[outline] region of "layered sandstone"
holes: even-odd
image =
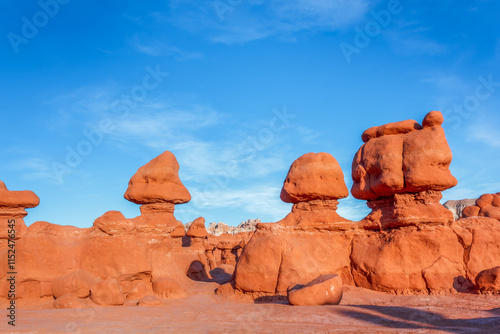
[[[366,130],[362,136],[364,143],[355,155],[352,165],[352,177],[354,181],[351,192],[355,198],[367,201],[368,207],[372,209],[372,213],[365,219],[372,223],[372,228],[389,228],[427,223],[436,224],[450,223],[454,220],[452,213],[443,207],[439,202],[442,197],[441,192],[456,185],[457,181],[451,174],[449,167],[452,160],[452,153],[447,143],[444,131],[442,127],[443,117],[439,111],[433,111],[425,116],[422,125],[413,120],[409,120],[375,127]]]

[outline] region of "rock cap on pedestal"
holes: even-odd
[[[170,151],[166,151],[145,165],[139,168],[137,172],[132,177],[129,182],[128,188],[123,196],[128,200],[137,204],[144,204],[167,203],[180,204],[190,202],[191,196],[189,192],[182,183],[178,175],[179,165],[174,155]]]
[[[336,159],[329,153],[322,152],[318,153],[308,153],[303,155],[293,162],[291,166],[284,182],[280,197],[284,202],[291,203],[306,202],[316,200],[335,200],[348,197],[348,191],[344,181],[344,175]]]
[[[199,217],[196,219],[191,223],[189,228],[187,232],[186,231],[186,236],[190,237],[201,238],[205,238],[208,234],[205,228],[205,220],[203,217]]]
[[[38,206],[39,202],[39,198],[34,192],[26,190],[27,191],[12,191],[8,190],[4,182],[0,181],[0,207],[19,208],[32,208]]]

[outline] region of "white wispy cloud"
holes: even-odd
[[[34,157],[24,158],[11,163],[8,166],[9,169],[14,171],[21,172],[21,179],[28,181],[39,180],[43,180],[51,184],[58,184],[59,180],[54,173],[52,166],[52,161],[48,159],[44,158]]]
[[[343,28],[357,21],[366,14],[373,4],[365,0],[286,0],[267,1],[251,0],[233,4],[217,1],[202,3],[193,0],[189,1],[171,0],[169,14],[164,16],[172,23],[185,30],[195,33],[205,32],[209,39],[215,42],[228,43],[242,43],[272,36],[289,37],[291,33],[310,30],[332,31]]]
[[[384,35],[390,44],[395,54],[410,55],[432,55],[443,54],[448,51],[448,47],[444,44],[433,39],[429,27],[423,26],[421,22],[415,21],[395,20],[393,29],[389,29],[384,32]]]
[[[136,51],[152,56],[172,56],[178,60],[186,60],[202,58],[203,56],[200,52],[190,52],[182,50],[178,47],[167,44],[155,38],[140,37],[136,34],[130,39],[129,43]]]

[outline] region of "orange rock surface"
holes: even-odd
[[[432,111],[424,117],[423,127],[411,120],[368,129],[363,136],[365,143],[355,155],[352,166],[352,177],[354,181],[351,192],[354,197],[360,199],[368,201],[367,205],[372,209],[372,214],[366,218],[382,228],[387,228],[425,223],[451,223],[453,216],[438,202],[442,198],[440,192],[456,185],[457,181],[450,173],[449,168],[452,158],[452,154],[448,144],[442,127],[443,117],[439,111]]]
[[[293,162],[289,170],[283,185],[280,197],[285,202],[289,203],[308,202],[314,200],[337,200],[348,196],[348,191],[344,181],[344,175],[336,159],[329,153],[322,152],[318,153],[308,153],[303,155]]]
[[[179,165],[174,155],[170,151],[166,151],[145,165],[139,168],[129,181],[129,185],[124,195],[126,199],[137,204],[169,203],[178,204],[186,203],[190,201],[191,197],[189,193],[180,180],[178,175]]]
[[[297,285],[288,291],[288,298],[291,305],[298,306],[332,305],[338,305],[341,301],[343,294],[343,285],[341,277],[335,274],[331,274],[329,275],[322,275],[305,285]]]
[[[495,219],[500,220],[500,192],[495,194],[485,194],[478,198],[475,205],[464,208],[462,215],[462,217],[466,218],[471,217],[487,217]]]

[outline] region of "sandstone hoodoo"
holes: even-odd
[[[178,224],[173,214],[176,204],[182,204],[190,201],[191,197],[189,192],[182,183],[178,175],[179,165],[174,155],[170,151],[166,151],[145,165],[139,168],[137,172],[131,178],[127,189],[124,196],[127,200],[137,204],[141,204],[141,216],[134,219],[134,223],[141,229],[148,230],[152,224],[161,229],[163,227],[170,232],[174,230]]]
[[[500,248],[497,241],[500,230],[497,220],[486,217],[476,217],[454,221],[453,213],[440,204],[441,192],[458,184],[449,170],[452,157],[442,126],[443,118],[441,112],[431,112],[425,117],[422,125],[412,120],[389,124],[369,129],[361,136],[365,143],[355,156],[352,168],[354,183],[352,190],[354,197],[367,201],[372,213],[359,222],[350,222],[340,217],[323,203],[343,196],[342,192],[331,193],[343,181],[338,172],[336,180],[329,188],[329,193],[320,189],[321,178],[315,178],[310,170],[322,170],[312,158],[314,154],[305,155],[294,162],[283,188],[281,199],[294,203],[291,213],[280,222],[268,224],[258,224],[255,233],[245,247],[236,266],[234,287],[244,293],[275,294],[283,295],[291,284],[307,284],[322,274],[337,273],[345,284],[398,293],[455,293],[459,291],[476,291],[475,277],[483,270],[500,264]],[[479,199],[473,216],[477,216],[486,207],[491,215],[496,207],[496,196],[488,195]],[[298,168],[312,164],[313,168]]]
[[[145,165],[139,168],[137,172],[132,177],[129,182],[128,188],[124,196],[128,200],[137,204],[157,204],[164,203],[181,204],[189,202],[191,198],[189,193],[180,180],[178,175],[179,165],[174,155],[170,151],[166,151]]]
[[[329,224],[339,222],[347,222],[348,220],[339,216],[336,212],[339,199],[347,197],[349,193],[344,181],[344,175],[336,159],[329,153],[321,152],[319,153],[308,153],[303,155],[293,162],[283,184],[280,197],[285,203],[293,203],[292,212],[282,222],[283,225],[300,225],[304,226],[311,225]]]
[[[203,238],[207,237],[208,234],[205,228],[205,219],[202,217],[198,217],[191,223],[189,228],[187,232],[186,231],[186,236],[194,238]]]
[[[27,227],[24,222],[23,218],[27,215],[26,208],[33,208],[39,205],[39,198],[33,191],[12,191],[8,190],[4,182],[0,181],[0,246],[6,246],[9,233],[8,233],[10,221],[14,220],[15,239],[21,238],[26,232]]]
[[[363,133],[362,138],[365,143],[355,155],[352,166],[352,177],[354,182],[352,188],[352,194],[356,199],[368,200],[367,204],[373,211],[365,220],[373,223],[372,228],[385,228],[414,225],[425,223],[451,223],[453,219],[453,214],[439,203],[442,197],[441,192],[456,185],[457,181],[451,174],[449,167],[452,160],[452,153],[447,143],[444,131],[442,127],[443,117],[439,111],[433,111],[425,116],[422,127],[417,121],[409,120],[370,128]]]
[[[284,201],[293,203],[292,212],[279,222],[271,224],[257,224],[257,230],[243,250],[235,270],[235,287],[243,292],[275,293],[284,295],[291,284],[306,284],[324,273],[340,273],[347,282],[351,282],[349,252],[353,231],[358,225],[336,214],[338,200],[348,196],[348,191],[344,181],[344,175],[337,161],[331,154],[323,153],[307,153],[294,161],[284,182],[280,198]]]

